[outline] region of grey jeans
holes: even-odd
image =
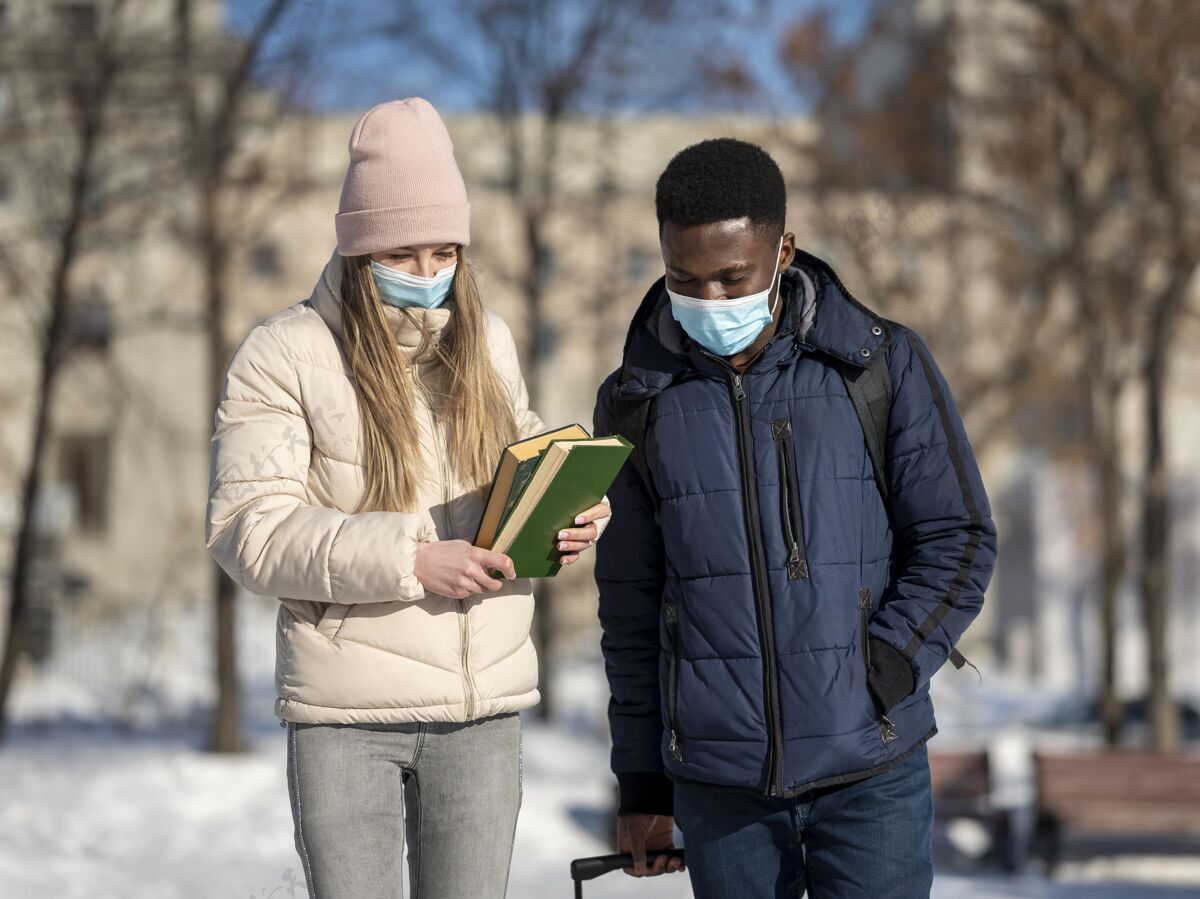
[[[505,896],[517,817],[522,796],[520,715],[512,713],[466,723],[376,724],[287,724],[287,771],[295,840],[311,899],[377,899],[402,897],[402,856],[406,841],[411,899],[487,899]]]

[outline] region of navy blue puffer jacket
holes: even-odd
[[[786,310],[774,339],[742,375],[692,342],[673,319],[661,278],[647,293],[629,329],[622,366],[599,389],[594,425],[597,435],[616,432],[613,396],[652,398],[644,445],[661,518],[634,467],[627,463],[609,492],[614,522],[597,546],[596,574],[604,656],[611,692],[612,767],[621,784],[621,812],[671,812],[670,780],[734,787],[780,797],[868,776],[895,762],[936,732],[928,683],[979,611],[995,560],[996,534],[976,461],[949,390],[923,341],[913,331],[878,317],[852,298],[826,263],[801,252],[782,279]],[[834,360],[860,365],[883,353],[894,385],[886,449],[891,515],[875,482],[862,428]]]

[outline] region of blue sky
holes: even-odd
[[[321,66],[296,90],[302,105],[321,110],[359,110],[391,97],[422,95],[448,110],[468,110],[480,104],[479,95],[457,79],[447,78],[441,66],[403,51],[400,43],[382,32],[381,23],[393,17],[397,5],[381,0],[298,0],[298,6],[279,27],[270,47],[275,55],[298,42],[317,42],[322,48]],[[760,111],[803,112],[806,101],[789,90],[787,77],[778,64],[778,48],[783,28],[805,10],[824,3],[833,9],[839,37],[851,37],[861,29],[871,9],[871,0],[832,3],[828,0],[736,0],[737,21],[699,23],[694,27],[710,29],[711,50],[705,62],[712,65],[740,64],[752,71],[758,82],[767,86],[771,97],[761,103]],[[642,110],[681,110],[700,103],[710,108],[733,104],[711,97],[682,99],[684,92],[665,90],[662,98],[642,90],[636,95]],[[470,41],[480,40],[468,30],[457,26],[446,12],[448,4],[433,2],[427,4],[434,23],[461,51],[472,52]],[[251,28],[268,0],[226,0],[226,24],[237,33]],[[561,0],[560,8],[568,18],[571,9],[602,0]],[[647,54],[647,69],[636,77],[653,80],[660,61]],[[471,56],[482,57],[487,48],[482,46]]]

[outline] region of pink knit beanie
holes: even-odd
[[[415,98],[380,103],[366,112],[355,125],[349,140],[350,160],[335,221],[339,253],[343,256],[361,255],[402,246],[450,243],[469,244],[469,205],[463,180],[455,161],[451,139],[439,114],[427,100]]]

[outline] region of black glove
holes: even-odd
[[[915,678],[910,664],[900,651],[884,641],[873,637],[869,638],[870,666],[868,685],[881,711],[886,714],[896,705],[911,694],[915,687]]]
[[[664,772],[621,772],[616,775],[619,785],[619,798],[618,815],[641,814],[651,814],[669,816],[673,816],[673,783]]]

